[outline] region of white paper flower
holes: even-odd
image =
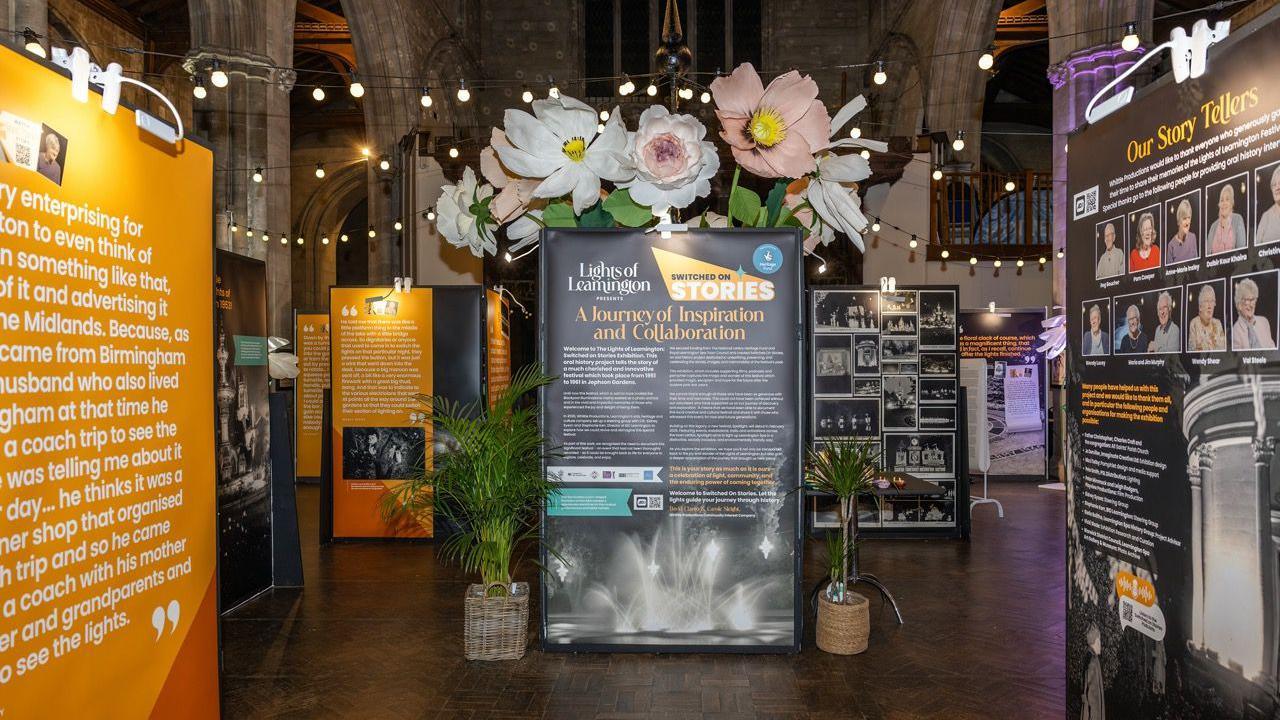
[[[534,192],[534,197],[553,198],[571,195],[575,213],[580,214],[599,200],[601,178],[617,183],[630,180],[635,172],[627,166],[622,157],[626,147],[626,132],[621,123],[621,114],[615,109],[601,134],[597,132],[597,112],[579,100],[561,95],[532,102],[534,115],[515,109],[507,109],[504,116],[505,134],[510,146],[493,145],[505,168],[522,177],[542,180]]]
[[[530,210],[506,227],[507,238],[513,243],[508,247],[508,252],[517,252],[537,241],[540,231],[543,227],[542,218],[543,214],[542,210]]]
[[[803,194],[823,223],[846,235],[860,250],[865,251],[861,235],[866,229],[869,223],[861,211],[861,201],[854,184],[869,177],[871,173],[868,162],[857,154],[840,156],[827,154],[816,158],[817,168]]]
[[[474,171],[468,166],[464,171],[462,179],[456,184],[443,186],[441,195],[436,204],[438,232],[453,246],[468,249],[477,257],[483,257],[485,253],[496,254],[497,246],[495,236],[497,225],[493,221],[488,208],[488,201],[493,195],[493,187],[487,184],[479,185]]]
[[[666,208],[684,208],[710,193],[710,180],[719,169],[719,160],[714,144],[705,140],[706,128],[691,115],[671,115],[665,106],[652,105],[641,115],[637,131],[629,135],[626,152],[627,161],[635,168],[635,180],[619,183],[619,187],[628,188],[632,199],[639,205],[650,206],[656,213]]]
[[[1047,359],[1056,359],[1066,348],[1067,343],[1066,334],[1066,316],[1062,313],[1049,317],[1042,321],[1042,327],[1046,329],[1037,337],[1043,342],[1035,349],[1039,352],[1044,353]],[[1055,306],[1055,310],[1060,309],[1059,306]]]

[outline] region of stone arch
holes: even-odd
[[[877,86],[872,82],[873,68],[866,68],[865,86],[874,90],[874,101],[868,105],[874,112],[874,136],[890,137],[914,136],[920,132],[923,121],[924,79],[921,73],[918,46],[911,37],[900,33],[891,33],[886,38],[881,55],[886,64],[888,79],[884,86]]]
[[[944,3],[937,15],[933,55],[928,64],[925,121],[930,131],[944,131],[953,137],[960,129],[966,133],[966,148],[954,155],[961,161],[974,162],[979,156],[981,145],[980,133],[987,75],[975,64],[980,50],[994,40],[1001,3],[958,3]]]
[[[328,287],[336,282],[336,251],[343,222],[354,207],[367,198],[368,187],[365,163],[360,161],[351,163],[329,173],[322,184],[304,200],[296,222],[296,233],[307,241],[303,248],[293,254],[293,298],[295,306],[322,310],[328,307]],[[327,246],[320,241],[326,236],[331,240]]]

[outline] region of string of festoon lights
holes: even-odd
[[[369,88],[418,92],[421,106],[431,108],[435,102],[432,85],[417,76],[349,73],[333,70],[308,70],[312,75],[334,76],[337,83],[315,83],[310,93],[315,102],[324,102],[328,90],[344,88],[354,99],[362,98]],[[615,82],[618,96],[626,97],[640,90],[636,78],[645,83],[644,94],[655,97],[667,82],[681,99],[692,100],[696,91],[704,106],[712,101],[709,87],[692,78],[723,76],[719,69],[714,72],[693,72],[677,78],[663,73],[629,74],[575,78],[571,82]],[[872,70],[871,82],[878,87],[887,84],[891,66],[950,56],[976,54],[978,69],[989,72],[994,65],[994,46],[989,44],[982,48],[933,53],[908,60],[876,59],[871,61],[813,67],[808,70]],[[458,103],[470,103],[476,90],[521,87],[521,100],[529,104],[536,98],[528,80],[489,80],[473,83],[462,77],[438,82],[436,86],[445,92],[452,91]],[[229,87],[232,76],[219,58],[212,58],[190,76],[193,96],[199,101],[209,97],[208,85],[221,90]],[[1141,43],[1134,20],[1125,23],[1059,34],[1019,43],[1015,47],[1033,45],[1078,35],[1123,29],[1120,45],[1127,51],[1136,50]],[[990,260],[997,274],[1006,259],[1013,259],[1019,271],[1033,258],[1042,268],[1048,260],[1044,255],[1013,258],[990,257],[962,251],[971,265]],[[22,39],[25,50],[36,56],[48,57],[42,41],[50,39],[27,28],[2,30]],[[185,59],[187,55],[100,43],[85,43],[89,47],[135,55]],[[1157,21],[1206,10],[1218,11],[1249,0],[1221,0],[1209,7],[1175,12],[1153,17]],[[920,243],[916,234],[876,217],[867,229],[878,234],[881,225],[886,225],[910,237],[905,249],[914,251]],[[256,185],[265,182],[267,170],[298,168],[305,164],[279,166],[255,166],[249,176]],[[464,137],[451,143],[447,152],[450,158],[460,157],[460,146],[477,141]],[[555,77],[548,74],[545,84],[549,97],[559,97],[560,89]],[[245,226],[246,237],[261,236],[264,242],[270,242],[272,232]],[[957,129],[951,143],[957,153],[965,148],[965,131]],[[383,153],[378,159],[378,169],[388,173],[393,166],[390,157]],[[257,68],[297,72],[292,66],[256,63]],[[234,234],[241,230],[228,208],[229,230]],[[315,176],[322,180],[326,174],[325,163],[316,163]],[[944,172],[935,164],[931,175],[934,181],[943,180]],[[394,84],[365,84],[367,79],[402,81]],[[420,211],[425,220],[434,221],[433,207]],[[953,253],[945,248],[938,253],[944,264]],[[397,217],[393,225],[397,233],[403,230],[403,221]],[[364,147],[361,159],[370,160],[373,152]],[[600,109],[601,124],[608,120],[608,109]],[[825,273],[827,263],[814,253],[821,263],[817,272]],[[849,132],[854,138],[861,137],[861,130],[856,126]],[[367,230],[370,240],[378,236],[372,224]],[[281,233],[279,242],[288,245],[290,236]],[[299,234],[294,243],[303,246],[307,240]],[[762,75],[779,74],[786,71],[762,71]],[[349,241],[348,234],[340,234],[340,243]],[[876,237],[892,245],[902,246],[881,236]],[[1014,190],[1012,179],[1005,186],[1006,191]],[[328,235],[321,237],[321,244],[329,245]],[[862,150],[863,159],[869,159],[870,151]],[[242,170],[233,168],[218,168],[224,172]],[[924,161],[911,155],[907,161]],[[507,261],[518,260],[507,253]],[[528,255],[536,246],[518,256]],[[167,73],[141,73],[161,76]],[[1058,250],[1057,257],[1063,257],[1063,250]]]

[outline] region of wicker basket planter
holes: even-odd
[[[870,631],[869,620],[869,602],[864,596],[853,592],[849,593],[850,602],[846,604],[832,602],[827,596],[827,592],[822,592],[819,596],[816,631],[816,643],[821,650],[834,654],[849,655],[862,653],[867,649]]]
[[[500,583],[469,585],[464,600],[464,652],[466,660],[514,660],[524,656],[528,640],[529,588],[526,582],[518,582],[507,586]],[[490,596],[488,591],[492,588],[501,589],[500,593]]]

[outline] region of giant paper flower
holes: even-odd
[[[666,208],[685,208],[698,198],[710,194],[710,180],[719,169],[719,160],[714,144],[704,140],[706,129],[697,119],[689,115],[672,115],[663,105],[652,105],[640,117],[637,131],[629,135],[625,158],[635,169],[635,180],[619,183],[619,187],[628,188],[632,199],[639,205],[650,206],[656,213]]]
[[[490,204],[490,211],[495,221],[501,224],[511,221],[523,214],[534,197],[534,193],[541,181],[522,177],[512,172],[503,165],[497,156],[495,147],[511,147],[503,130],[492,128],[490,145],[480,153],[480,168],[482,176],[499,191]]]
[[[489,207],[493,194],[493,187],[487,184],[479,185],[474,170],[466,166],[461,180],[454,185],[442,186],[442,193],[436,204],[437,218],[436,229],[450,244],[460,248],[468,248],[477,257],[483,257],[484,253],[495,254],[497,248],[495,236],[497,225],[490,214]]]
[[[507,239],[512,243],[508,248],[508,252],[517,252],[536,242],[543,227],[543,212],[539,210],[530,210],[506,227]]]
[[[762,177],[800,177],[815,170],[813,153],[828,146],[831,122],[824,106],[817,98],[818,87],[811,77],[791,71],[774,79],[766,89],[751,63],[744,63],[736,68],[730,76],[717,78],[710,86],[716,105],[716,114],[722,124],[721,137],[730,145],[735,160],[750,172]]]
[[[867,227],[868,221],[861,211],[861,203],[856,183],[870,176],[869,163],[859,155],[838,156],[830,153],[823,153],[816,158],[816,169],[813,175],[795,181],[788,186],[788,193],[784,200],[788,207],[795,209],[795,216],[809,232],[805,251],[811,251],[819,242],[827,246],[834,238],[834,231],[844,232],[858,249],[865,251],[861,235]]]
[[[575,213],[580,214],[599,200],[601,179],[617,182],[629,181],[635,174],[622,159],[626,144],[626,133],[616,108],[602,132],[598,133],[596,112],[584,103],[564,95],[533,101],[533,115],[517,109],[507,109],[504,116],[505,135],[509,143],[492,145],[504,167],[520,177],[542,180],[532,194],[541,198],[556,198],[571,194]]]

